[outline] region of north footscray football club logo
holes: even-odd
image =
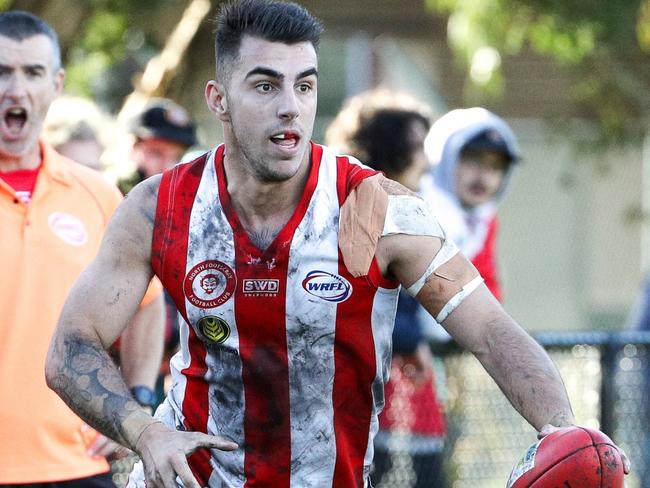
[[[224,320],[215,316],[206,316],[197,321],[197,327],[203,336],[209,340],[218,344],[223,344],[230,335],[231,331],[229,324]]]
[[[214,260],[208,260],[195,265],[187,274],[184,280],[184,292],[189,302],[194,306],[205,309],[218,307],[230,299],[234,292],[236,287],[236,277],[234,271],[226,264],[220,261]]]

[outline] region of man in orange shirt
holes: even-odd
[[[45,22],[29,13],[14,11],[0,14],[0,268],[0,390],[4,394],[0,406],[0,485],[28,485],[66,487],[114,487],[105,457],[119,446],[88,428],[45,383],[44,364],[48,345],[66,296],[74,281],[96,254],[107,222],[122,198],[119,191],[98,173],[64,158],[40,140],[42,125],[50,103],[61,92],[64,78],[57,35]],[[153,284],[122,339],[122,370],[145,404],[144,392],[151,391],[159,367],[162,349],[163,319],[162,297],[159,283]]]

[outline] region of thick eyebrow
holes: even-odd
[[[40,71],[44,71],[47,69],[45,65],[41,64],[29,64],[27,65],[23,65],[23,69],[26,69]]]
[[[309,69],[304,71],[299,74],[296,79],[300,79],[308,77],[314,75],[312,76],[318,77],[318,72],[316,68],[311,68]]]
[[[245,78],[245,80],[255,75],[262,75],[270,77],[275,79],[282,80],[286,77],[283,74],[275,70],[268,68],[260,67],[256,67],[248,72]]]
[[[280,81],[284,80],[285,75],[275,70],[269,68],[261,67],[256,67],[248,72],[245,78],[246,79],[256,75],[262,75],[270,77],[276,79]],[[318,73],[316,68],[310,68],[298,74],[296,78],[298,80],[313,75],[317,77]]]
[[[37,63],[33,64],[31,64],[21,65],[19,69],[26,70],[31,70],[44,71],[47,69],[45,65]],[[8,70],[12,70],[13,68],[12,66],[1,63],[0,64],[0,69],[7,71]]]

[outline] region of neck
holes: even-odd
[[[241,223],[250,235],[262,235],[266,236],[264,240],[269,244],[289,220],[293,214],[303,193],[310,171],[309,157],[300,167],[297,173],[287,180],[276,182],[261,181],[252,174],[243,170],[238,162],[231,159],[226,155],[224,162],[228,191],[232,203]]]
[[[0,152],[0,172],[8,172],[22,170],[30,170],[38,168],[41,163],[42,158],[41,155],[40,147],[37,143],[34,147],[22,154],[17,155],[4,153]]]

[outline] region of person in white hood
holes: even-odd
[[[495,245],[498,228],[497,207],[509,185],[513,168],[521,156],[514,133],[504,120],[484,108],[473,108],[452,110],[436,121],[432,126],[425,141],[425,151],[432,166],[431,172],[427,173],[422,181],[421,194],[431,205],[448,236],[474,264],[484,279],[487,286],[498,299],[503,299],[497,270]]]

